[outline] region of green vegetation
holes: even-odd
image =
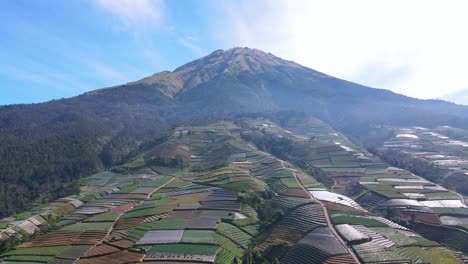
[[[91,217],[84,220],[84,222],[111,222],[115,220],[118,216],[116,213],[109,212],[105,212]]]
[[[185,230],[181,241],[183,243],[214,243],[213,239],[214,231],[198,230]]]
[[[156,253],[160,252],[167,253],[192,254],[205,255],[215,255],[220,248],[218,245],[200,244],[184,244],[180,243],[178,244],[166,244],[154,245],[150,247],[149,253]]]
[[[235,243],[239,245],[244,248],[247,248],[248,246],[251,242],[252,236],[247,233],[236,227],[227,223],[220,223],[217,230],[220,234],[225,236]]]
[[[429,247],[440,246],[440,244],[431,240],[427,239],[423,237],[414,237],[414,240],[416,240],[418,244],[424,247]]]
[[[109,230],[113,223],[114,222],[89,222],[87,223],[79,223],[73,224],[69,226],[64,227],[63,230],[76,231],[85,231],[90,230],[105,231]]]
[[[454,255],[447,250],[443,248],[436,248],[432,247],[428,248],[418,247],[405,247],[398,250],[400,254],[408,257],[415,262],[421,261],[425,263],[434,263],[455,264],[460,263],[455,257]]]
[[[240,257],[244,254],[244,250],[241,248],[231,240],[228,238],[222,235],[216,233],[214,236],[215,243],[218,244],[224,249],[230,252],[234,255],[238,257]]]
[[[34,214],[30,213],[32,212],[26,211],[15,215],[16,220],[23,220],[28,218],[32,216]]]
[[[375,149],[370,150],[380,157],[385,161],[394,166],[408,170],[429,180],[430,181],[437,183],[441,180],[443,176],[447,174],[447,171],[439,168],[424,159],[416,158],[409,154],[402,153],[398,151],[391,149],[386,151],[382,151]]]
[[[6,256],[21,255],[25,255],[42,256],[40,255],[49,256],[54,256],[64,251],[70,247],[68,246],[57,246],[53,247],[42,247],[22,248],[10,251],[0,256],[1,257]]]
[[[122,214],[122,218],[127,218],[142,217],[161,214],[167,213],[172,211],[172,208],[166,207],[157,207],[150,209],[146,209],[136,210],[126,213],[123,216]]]
[[[299,188],[301,187],[295,178],[281,178],[281,183],[283,183],[286,187],[291,188]]]
[[[216,263],[244,262],[249,263],[277,263],[289,249],[310,246],[310,250],[302,250],[301,254],[317,254],[325,260],[327,252],[315,249],[317,240],[309,241],[305,237],[313,230],[327,232],[323,203],[327,208],[333,224],[365,225],[373,239],[375,245],[364,245],[359,254],[363,260],[395,262],[408,260],[423,261],[407,254],[403,256],[397,251],[404,247],[437,248],[447,245],[461,251],[466,251],[466,232],[460,228],[445,229],[443,225],[425,226],[417,221],[428,219],[437,223],[437,215],[429,214],[430,209],[420,206],[386,210],[378,205],[388,197],[406,197],[401,192],[411,192],[392,188],[396,185],[414,185],[408,182],[397,182],[403,179],[419,179],[406,172],[387,170],[388,166],[376,158],[346,148],[358,149],[341,134],[323,124],[317,124],[304,133],[307,137],[288,132],[274,123],[264,119],[250,120],[241,119],[237,125],[227,121],[201,127],[178,128],[164,141],[144,148],[116,170],[123,173],[104,172],[80,181],[83,191],[81,196],[73,196],[89,203],[76,210],[71,203],[54,208],[57,202],[16,215],[25,218],[52,207],[43,217],[47,220],[60,223],[51,227],[58,230],[46,234],[51,236],[45,240],[33,238],[20,249],[9,252],[1,257],[27,261],[27,257],[40,256],[50,257],[64,254],[78,258],[87,248],[74,248],[69,253],[66,247],[54,247],[60,244],[91,244],[102,240],[103,232],[62,232],[67,231],[108,231],[114,224],[115,228],[105,239],[106,243],[121,248],[130,241],[136,242],[133,250],[141,253],[143,249],[149,249],[148,254],[159,252],[216,256]],[[327,201],[327,197],[316,194],[317,199],[323,199],[322,204],[311,198],[301,187],[317,191],[325,185],[334,186],[332,191],[348,196],[369,197],[369,213],[350,200],[340,197]],[[159,155],[176,155],[178,150],[190,158],[190,166],[183,169],[162,167],[170,163],[159,163],[155,167],[164,177],[154,173],[146,163],[158,159]],[[385,224],[368,216],[375,214],[394,216],[395,221],[416,229],[422,234],[428,230],[440,244],[396,229],[394,223]],[[271,146],[264,146],[268,151],[282,151],[286,161],[281,161],[269,154],[259,151],[239,138],[241,133],[245,137],[252,137],[261,144],[274,143],[280,144],[276,150]],[[451,198],[452,194],[438,190],[436,185],[432,189],[415,190],[435,198]],[[438,214],[466,214],[459,208],[435,209]],[[109,211],[84,218],[84,211],[105,208]],[[147,194],[171,180],[171,182],[148,198]],[[16,245],[18,241],[12,241],[2,248],[8,249]],[[397,178],[395,180],[378,182],[382,178]],[[110,257],[112,253],[107,252],[98,258]],[[143,195],[130,193],[139,188]],[[104,246],[95,250],[114,250]],[[59,201],[66,203],[71,199],[65,197]],[[23,234],[25,228],[14,227]],[[294,125],[290,131],[300,131]],[[114,223],[121,211],[123,216]],[[52,246],[38,253],[46,245]],[[119,250],[122,255],[127,254],[126,250]],[[293,124],[302,127],[301,121]],[[389,245],[388,251],[381,245]],[[317,177],[324,185],[316,182]]]
[[[252,180],[253,181],[240,181],[228,183],[221,185],[220,186],[220,187],[233,190],[240,190],[238,191],[246,190],[254,188],[259,188],[259,189],[263,188],[260,186],[262,185],[256,184],[256,182]]]
[[[215,263],[216,264],[230,264],[234,262],[234,260],[236,257],[233,253],[223,248],[222,248],[216,256]]]
[[[5,261],[26,262],[36,262],[45,263],[53,259],[53,257],[52,256],[48,256],[32,255],[31,256],[27,255],[15,255],[11,256],[8,256],[5,260]]]
[[[284,137],[278,137],[274,134],[263,131],[256,131],[253,133],[242,133],[241,135],[244,140],[253,142],[259,149],[267,152],[271,153],[281,159],[287,160],[293,149],[293,143],[291,139]]]
[[[363,225],[369,227],[387,227],[387,225],[380,222],[376,220],[367,218],[362,216],[358,216],[347,214],[333,214],[335,215],[331,215],[330,219],[334,225],[343,224],[352,224]]]
[[[150,230],[169,229],[175,229],[173,230],[180,229],[185,229],[187,225],[188,221],[188,219],[182,218],[167,218],[159,221],[153,222],[144,223],[139,225],[142,229],[143,228]]]
[[[434,209],[432,210],[441,215],[453,215],[458,216],[456,215],[463,216],[468,216],[468,210],[467,210],[463,208],[450,208],[446,207],[444,208],[432,208]]]

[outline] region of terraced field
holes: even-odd
[[[464,257],[441,244],[466,253],[467,237],[461,223],[468,214],[456,195],[439,186],[401,169],[394,168],[352,143],[344,136],[318,120],[285,129],[270,121],[261,119],[243,119],[237,123],[221,122],[205,126],[176,128],[164,143],[148,148],[127,163],[83,180],[82,192],[0,221],[0,241],[7,241],[15,247],[0,254],[0,263],[77,263],[81,264],[108,263],[235,263],[254,258],[256,262],[307,263],[416,263],[444,257],[457,264]],[[258,149],[243,137],[247,133],[262,135],[268,133],[291,140],[293,149],[305,162],[300,164],[293,154],[285,161]],[[427,228],[437,228],[432,238],[440,243],[425,239]],[[401,220],[397,224],[385,217]],[[425,250],[433,249],[435,253],[425,254]]]

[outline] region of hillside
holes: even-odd
[[[440,101],[414,99],[380,89],[375,89],[338,79],[256,49],[234,48],[227,50],[218,50],[205,57],[182,66],[171,72],[162,72],[135,82],[94,91],[76,97],[37,104],[0,106],[0,217],[22,208],[41,195],[43,200],[53,199],[58,193],[65,194],[76,190],[76,184],[63,189],[63,184],[72,182],[82,177],[123,162],[142,146],[153,141],[175,126],[181,124],[198,124],[219,119],[231,115],[253,113],[274,113],[278,111],[291,110],[303,112],[316,116],[363,142],[375,125],[404,125],[432,127],[439,125],[448,125],[468,129],[468,107]]]
[[[128,162],[82,180],[80,193],[37,206],[0,221],[0,263],[69,263],[88,264],[111,263],[218,263],[222,264],[243,263],[270,264],[320,263],[337,264],[368,263],[466,263],[468,234],[466,223],[467,208],[459,197],[441,187],[399,168],[393,167],[367,152],[362,152],[343,135],[318,119],[304,119],[302,123],[290,124],[287,129],[265,118],[237,118],[233,121],[221,121],[201,126],[179,126],[158,143],[150,146],[138,153]]]

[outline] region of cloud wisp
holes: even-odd
[[[158,51],[158,40],[167,37],[171,38],[175,43],[197,55],[201,56],[203,54],[202,49],[198,44],[196,34],[185,34],[179,31],[177,25],[177,21],[172,21],[170,15],[170,11],[164,0],[98,0],[98,6],[110,14],[120,22],[115,25],[119,29],[130,33],[137,48],[144,56],[151,61],[160,61],[161,57]]]
[[[100,7],[117,17],[125,28],[128,30],[134,30],[137,28],[146,30],[159,27],[163,25],[165,19],[165,6],[163,0],[98,0],[97,2]]]

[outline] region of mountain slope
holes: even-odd
[[[171,72],[162,72],[135,82],[109,88],[92,91],[76,97],[38,104],[5,106],[0,108],[0,215],[12,212],[24,206],[33,199],[51,190],[62,190],[63,184],[122,162],[143,144],[154,140],[170,128],[178,124],[203,122],[241,113],[272,113],[282,110],[302,111],[317,116],[330,124],[363,140],[371,127],[382,124],[427,126],[446,125],[468,128],[468,107],[440,101],[420,100],[396,94],[386,90],[370,88],[335,78],[292,62],[284,60],[256,49],[234,48],[227,50],[218,50],[205,57],[182,66]]]

